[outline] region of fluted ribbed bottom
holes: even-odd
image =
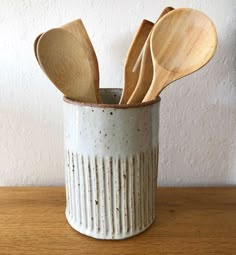
[[[66,157],[66,195],[67,199],[66,216],[69,223],[76,230],[86,235],[101,239],[122,239],[136,235],[142,232],[149,227],[154,220],[156,211],[155,207],[158,160],[158,149],[154,148],[151,152],[143,152],[127,158],[105,158],[84,156],[68,151]]]
[[[108,237],[110,236],[103,237],[105,236],[101,234],[103,233],[99,233],[95,231],[89,231],[86,229],[79,228],[70,218],[70,217],[67,212],[67,210],[66,209],[65,213],[67,220],[71,227],[75,230],[87,236],[94,237],[92,238],[100,239],[105,240],[103,239],[110,240],[118,240],[129,238],[134,236],[140,234],[150,227],[155,220],[155,217],[154,217],[152,222],[148,223],[150,224],[146,226],[146,227],[141,230],[138,230],[131,232],[123,234],[122,233],[118,236]]]

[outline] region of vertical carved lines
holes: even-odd
[[[69,182],[68,175],[70,171],[69,160],[69,151],[66,151],[65,156],[65,182],[66,198],[66,213],[69,214],[69,200],[70,202],[69,193]]]
[[[147,154],[145,151],[143,159],[144,160],[143,173],[144,184],[143,188],[143,192],[144,196],[143,195],[144,212],[144,221],[143,225],[146,226],[147,224],[148,207],[148,169],[149,171],[148,166]]]
[[[89,158],[87,156],[86,158],[85,171],[84,171],[86,186],[85,192],[87,196],[87,210],[86,219],[88,226],[88,228],[91,232],[93,228],[93,220],[92,197],[92,188],[91,171],[91,166],[90,168],[91,163]]]
[[[114,189],[115,205],[114,203],[115,209],[116,229],[117,233],[122,233],[121,215],[122,211],[121,213],[121,176],[120,171],[121,167],[120,158],[115,158],[114,163],[114,170],[113,168],[114,176],[115,181],[114,179],[115,186],[114,184]]]
[[[139,154],[134,157],[136,158],[135,165],[135,173],[136,171],[135,178],[136,176],[135,183],[135,202],[136,200],[135,206],[136,222],[137,230],[141,229],[141,191],[141,159],[140,154]]]
[[[76,199],[77,203],[77,216],[78,214],[77,220],[77,224],[80,225],[81,225],[82,214],[81,210],[82,212],[81,195],[81,182],[80,175],[81,177],[80,173],[81,169],[79,166],[81,161],[78,154],[76,154],[76,164],[77,166],[76,170],[78,171],[75,171],[76,173],[75,185],[77,186],[77,192],[76,197],[77,195]],[[77,180],[77,184],[76,182]]]
[[[141,230],[144,224],[145,212],[144,195],[145,195],[144,182],[144,155],[141,151],[140,156],[140,215],[141,213],[140,218],[140,230]]]
[[[68,150],[68,169],[69,171],[67,175],[68,179],[68,194],[69,204],[68,209],[70,210],[68,210],[70,217],[71,215],[72,208],[71,204],[71,200],[72,202],[71,197],[71,180],[70,176],[71,172],[71,165],[70,154]]]
[[[71,153],[71,169],[70,173],[71,185],[71,214],[74,220],[75,220],[75,214],[76,210],[75,205],[75,193],[74,178],[75,167],[74,162],[74,155],[75,154]]]
[[[129,183],[128,184],[128,192],[129,210],[129,218],[130,228],[134,230],[136,229],[135,222],[135,194],[134,189],[135,191],[135,187],[134,164],[134,157],[130,157],[128,160],[128,167],[129,173],[127,174],[131,177],[129,178],[128,179]]]
[[[108,219],[107,226],[107,232],[111,235],[113,236],[114,234],[114,227],[113,202],[113,171],[112,162],[112,158],[106,158],[105,161],[105,166],[106,178],[105,182],[107,201],[106,205]]]
[[[158,155],[158,148],[154,148],[153,150],[139,153],[126,158],[114,157],[115,158],[107,157],[106,158],[86,156],[72,152],[67,151],[65,156],[66,162],[66,172],[65,176],[66,182],[67,210],[67,216],[71,224],[78,230],[89,235],[104,238],[115,239],[141,232],[151,224],[155,216],[155,202],[157,177]]]
[[[98,180],[99,190],[98,203],[100,218],[99,217],[100,226],[99,231],[101,231],[102,235],[106,236],[106,210],[105,205],[106,207],[105,199],[105,195],[106,195],[104,187],[105,187],[104,179],[105,175],[104,166],[104,162],[103,158],[99,158],[97,159],[98,165]]]
[[[91,159],[91,186],[92,196],[91,205],[93,209],[93,213],[92,218],[94,225],[93,223],[94,230],[95,232],[99,232],[99,223],[98,218],[99,220],[98,196],[99,192],[98,183],[97,164],[97,158],[93,157]]]
[[[149,152],[147,156],[148,158],[147,157],[148,165],[148,177],[147,175],[148,181],[148,220],[147,224],[149,223],[152,218],[152,195],[153,197],[152,190],[152,174],[153,170],[152,161],[153,155],[151,150],[150,154]]]
[[[87,196],[86,191],[85,174],[85,168],[84,166],[85,160],[83,156],[81,158],[81,172],[80,170],[81,176],[81,197],[82,213],[82,217],[81,221],[85,228],[87,228]]]
[[[122,199],[121,202],[121,208],[120,210],[122,214],[121,215],[122,221],[122,225],[124,226],[124,230],[126,234],[128,231],[128,197],[127,180],[128,176],[127,174],[126,159],[124,158],[125,159],[121,159],[121,192],[120,190]]]
[[[154,169],[155,167],[154,176],[154,194],[156,194],[157,181],[158,169],[158,164],[159,154],[159,150],[158,148],[154,148],[154,164],[155,162]],[[156,210],[156,196],[154,196],[153,201],[153,205],[154,207],[153,214],[155,218]]]

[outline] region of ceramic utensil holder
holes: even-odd
[[[98,239],[124,239],[139,234],[149,227],[155,219],[156,211],[156,189],[157,183],[159,131],[159,113],[160,99],[147,103],[135,105],[118,105],[121,89],[100,89],[104,104],[92,104],[75,102],[64,98],[64,116],[65,152],[66,198],[66,217],[70,225],[79,232]]]

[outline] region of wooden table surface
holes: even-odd
[[[103,241],[94,239],[80,234],[73,230],[68,224],[64,215],[65,207],[65,195],[64,188],[56,187],[38,187],[14,188],[2,187],[0,190],[0,254],[5,255],[18,254],[27,255],[31,254],[44,255],[96,254],[123,255],[184,254],[192,255],[199,254],[228,254],[232,255],[236,254],[236,188],[158,188],[157,193],[158,197],[157,218],[153,225],[144,233],[132,238],[121,241]]]

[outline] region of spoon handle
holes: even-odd
[[[125,63],[124,74],[124,87],[121,98],[119,104],[126,104],[129,98],[133,92],[135,88],[139,75],[140,68],[140,64],[136,66],[136,63],[145,42],[154,24],[151,22],[147,20],[143,20],[139,27],[139,28],[135,35],[128,52]]]
[[[141,102],[145,96],[149,88],[152,81],[153,75],[153,67],[151,54],[150,45],[150,39],[153,29],[152,29],[147,39],[143,48],[143,52],[141,60],[141,64],[139,77],[135,88],[127,103],[128,104],[133,104]],[[156,23],[165,15],[175,9],[172,7],[166,7],[162,12],[156,22]]]
[[[159,95],[163,89],[167,86],[172,82],[178,78],[175,78],[173,74],[173,73],[163,68],[156,63],[156,67],[155,67],[153,79],[151,84],[142,102],[146,102],[148,101],[155,100]]]

